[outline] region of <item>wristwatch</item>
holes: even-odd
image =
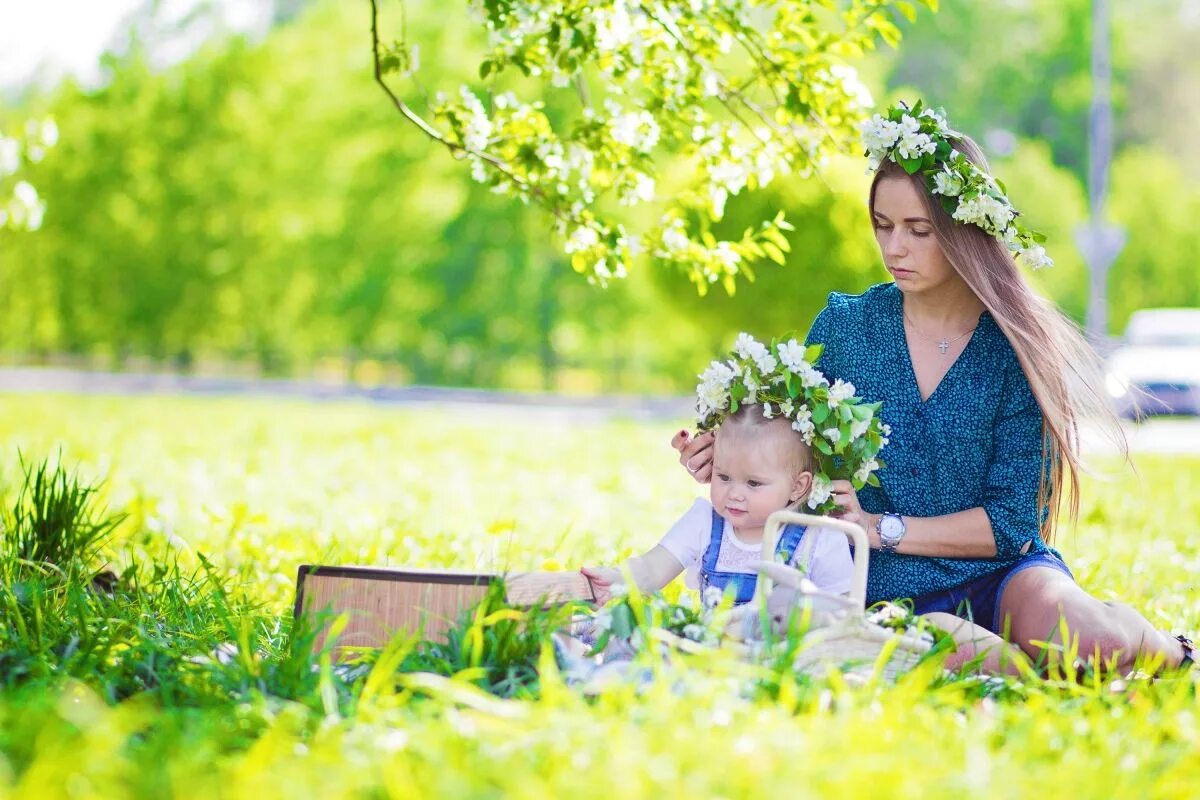
[[[881,515],[876,526],[876,531],[879,536],[881,545],[880,549],[884,552],[893,553],[905,535],[907,530],[906,525],[901,515],[889,512]]]

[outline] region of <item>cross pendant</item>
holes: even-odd
[[[937,345],[939,350],[941,354],[945,355],[949,348],[950,342],[944,339],[938,341]]]

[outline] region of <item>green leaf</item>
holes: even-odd
[[[822,424],[829,416],[830,410],[828,406],[822,403],[818,404],[814,404],[812,411],[812,417],[815,424]]]
[[[922,159],[906,158],[901,158],[900,161],[901,166],[903,167],[907,174],[914,174],[921,169],[922,163]]]
[[[818,450],[826,455],[833,455],[833,450],[827,441],[819,435],[814,438],[814,445]]]
[[[812,364],[818,361],[824,349],[824,344],[820,343],[815,343],[806,347],[804,354],[804,360]]]
[[[762,247],[773,261],[780,265],[786,265],[786,259],[781,249],[773,243],[767,242],[762,245]]]
[[[631,610],[626,603],[620,603],[617,607],[613,609],[611,630],[616,637],[623,639],[627,638],[632,634],[635,627],[635,621]]]
[[[495,70],[496,64],[491,60],[484,60],[479,67],[479,75],[480,79],[485,79]]]
[[[916,21],[916,10],[912,3],[902,0],[898,0],[895,4],[899,12],[911,23]]]

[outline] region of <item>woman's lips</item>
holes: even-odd
[[[916,274],[913,271],[900,268],[890,268],[890,270],[895,277],[902,278],[906,278],[911,277]]]

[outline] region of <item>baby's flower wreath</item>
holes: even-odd
[[[701,431],[713,430],[744,404],[762,404],[764,417],[784,416],[814,450],[814,477],[807,505],[821,514],[835,509],[831,494],[833,480],[849,480],[856,489],[880,484],[875,472],[885,464],[876,456],[887,442],[890,428],[877,417],[881,403],[865,403],[851,384],[837,379],[832,385],[815,366],[824,347],[820,343],[805,347],[794,338],[775,339],[770,347],[741,332],[728,359],[714,361],[699,377],[696,406],[698,427]]]
[[[939,200],[944,211],[958,222],[974,224],[1003,243],[1024,265],[1035,270],[1054,265],[1043,246],[1045,236],[1028,228],[1005,194],[1006,190],[1002,182],[983,171],[952,146],[953,142],[962,138],[962,134],[950,128],[941,109],[924,108],[919,100],[911,109],[902,103],[891,107],[884,115],[876,115],[862,125],[861,130],[870,172],[874,172],[886,160],[893,161],[911,175],[920,173],[929,191]]]

